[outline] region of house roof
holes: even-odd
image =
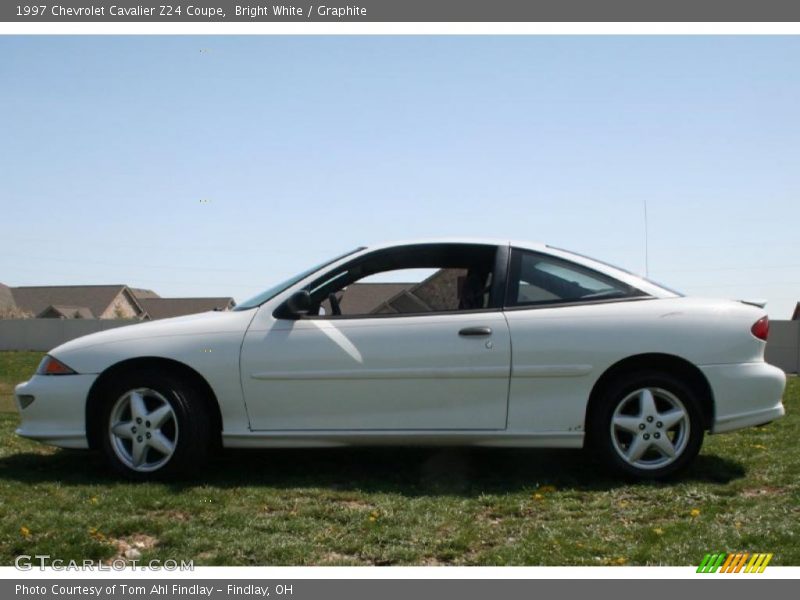
[[[137,299],[138,300],[145,298],[160,298],[159,294],[152,290],[139,288],[129,288],[130,290]]]
[[[0,283],[0,310],[7,310],[15,308],[16,304],[12,292],[10,288],[4,284]]]
[[[800,302],[798,302],[796,306],[792,317],[791,320],[800,320]]]
[[[36,286],[16,287],[12,288],[13,297],[18,307],[37,315],[51,306],[87,307],[94,315],[100,316],[120,293],[128,288],[122,284],[109,285],[55,286]]]
[[[35,316],[38,318],[42,318],[48,316],[63,318],[70,318],[91,319],[96,318],[88,307],[77,306],[51,305]]]
[[[233,298],[229,297],[169,298],[148,297],[139,299],[140,304],[152,319],[160,319],[205,312],[217,309],[222,310],[231,308],[234,304]]]
[[[415,285],[414,283],[354,283],[349,286],[340,301],[341,309],[344,314],[367,314],[371,313],[388,300],[396,296],[405,290]]]

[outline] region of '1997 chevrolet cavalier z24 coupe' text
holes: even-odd
[[[705,432],[718,433],[767,423],[783,416],[784,372],[763,362],[769,322],[761,307],[737,301],[689,298],[608,264],[544,245],[459,239],[392,244],[355,250],[279,284],[228,312],[213,312],[122,327],[72,340],[49,352],[31,379],[15,388],[21,419],[18,435],[63,447],[101,449],[115,468],[134,478],[169,477],[198,464],[218,440],[225,447],[319,447],[351,444],[460,445],[592,448],[608,465],[625,474],[649,478],[665,476],[685,467],[698,453]]]

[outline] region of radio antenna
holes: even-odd
[[[649,277],[649,241],[648,222],[648,218],[647,201],[645,197],[643,205],[644,207],[644,223],[645,245],[645,273],[646,277]]]

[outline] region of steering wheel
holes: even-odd
[[[328,295],[328,300],[330,304],[333,315],[341,315],[341,309],[339,301],[334,292]]]

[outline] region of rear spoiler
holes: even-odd
[[[751,305],[762,309],[767,305],[767,300],[757,299],[739,299],[738,301],[744,304]]]

